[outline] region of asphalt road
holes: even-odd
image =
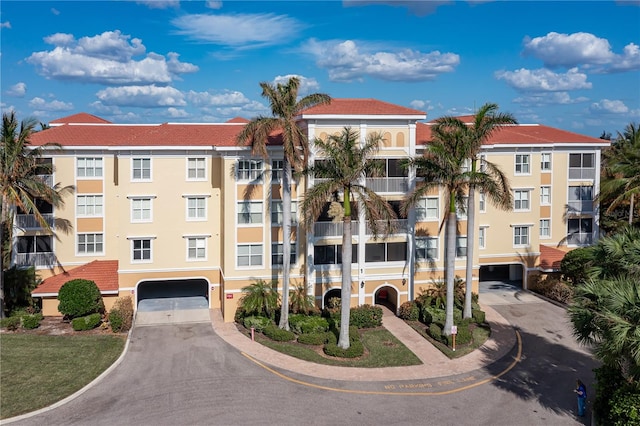
[[[122,362],[98,384],[64,405],[12,424],[17,425],[288,425],[325,425],[346,424],[369,425],[565,425],[588,424],[588,419],[575,418],[576,400],[572,391],[576,378],[582,378],[593,396],[593,368],[597,365],[585,350],[577,345],[572,336],[564,309],[539,299],[519,296],[517,290],[501,288],[498,293],[487,293],[486,300],[518,329],[522,338],[523,355],[519,363],[505,375],[482,385],[445,394],[407,393],[392,395],[367,391],[380,388],[375,382],[356,386],[339,381],[328,381],[302,376],[287,375],[286,371],[275,372],[247,358],[216,335],[209,324],[190,324],[138,327],[133,332],[129,350]],[[504,363],[497,363],[477,372],[484,376],[498,375],[504,368]]]

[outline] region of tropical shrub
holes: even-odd
[[[58,296],[59,303],[58,310],[66,317],[71,319],[88,315],[94,313],[100,313],[104,311],[104,306],[101,294],[95,282],[89,280],[79,279],[75,279],[67,282],[60,288]]]
[[[418,321],[420,317],[420,309],[418,305],[415,301],[409,301],[402,303],[399,309],[399,317],[404,320],[409,321]]]
[[[618,368],[610,366],[604,365],[594,370],[596,378],[595,393],[595,398],[593,406],[594,414],[599,424],[622,426],[631,425],[636,426],[640,425],[640,389],[626,381]]]
[[[366,304],[350,309],[350,325],[356,326],[358,328],[374,328],[382,325],[382,320],[383,312],[381,307],[373,306]]]
[[[242,288],[243,295],[240,301],[240,305],[248,315],[265,316],[275,321],[275,316],[279,306],[280,298],[277,288],[277,280],[273,280],[269,283],[261,279],[250,285]]]
[[[134,310],[133,312],[133,304],[131,296],[126,296],[117,299],[113,307],[109,313],[109,324],[113,332],[120,332],[127,331],[132,327]]]
[[[3,285],[5,306],[5,311],[14,312],[17,308],[33,306],[34,302],[31,296],[31,292],[36,288],[38,282],[34,266],[24,269],[14,266],[4,272],[4,281]]]
[[[22,326],[26,329],[34,329],[38,327],[43,319],[43,318],[42,314],[38,313],[36,314],[30,314],[22,316]]]
[[[329,338],[329,335],[336,336],[332,333],[322,332],[324,333],[317,332],[312,333],[299,334],[297,341],[302,344],[311,345],[322,345],[328,342]]]
[[[296,337],[294,333],[290,331],[278,328],[275,324],[270,324],[263,329],[263,334],[272,340],[285,342],[292,341],[296,339]]]
[[[21,323],[21,318],[18,316],[10,316],[12,317],[7,317],[0,320],[0,328],[2,328],[6,329],[10,331],[15,331],[20,327]]]
[[[427,330],[428,335],[432,338],[437,341],[442,341],[442,327],[436,323],[434,322],[429,325],[429,326]]]
[[[262,332],[268,326],[273,324],[273,322],[270,318],[259,316],[250,316],[244,318],[243,323],[245,328],[249,329],[254,328],[255,331]]]
[[[329,328],[329,323],[326,318],[315,316],[310,316],[302,314],[292,314],[289,318],[290,330],[297,334],[320,333],[326,332]]]
[[[344,358],[355,358],[364,355],[364,346],[360,339],[357,327],[353,326],[349,328],[349,333],[350,347],[346,350],[337,346],[337,336],[333,333],[327,333],[334,336],[335,340],[331,339],[323,348],[324,353],[330,356]]]
[[[109,313],[108,318],[110,327],[114,333],[116,333],[124,331],[124,317],[122,313],[117,309],[113,308]]]
[[[485,312],[479,309],[473,309],[472,312],[472,317],[474,321],[478,324],[482,324],[486,322],[486,316]]]
[[[550,275],[544,277],[537,275],[531,278],[529,285],[529,289],[550,299],[563,303],[570,303],[574,295],[574,288],[558,278],[558,277]]]
[[[307,288],[303,285],[297,285],[289,294],[289,299],[290,311],[295,314],[314,314],[318,313],[318,309],[315,305],[315,300],[313,296],[307,293]]]
[[[75,331],[79,331],[90,330],[98,326],[101,322],[101,314],[97,313],[95,313],[82,317],[78,317],[71,320],[72,327]]]
[[[560,271],[565,279],[571,281],[574,285],[579,284],[585,281],[589,278],[589,269],[594,259],[594,250],[590,247],[583,247],[581,248],[577,248],[566,253],[560,263]]]

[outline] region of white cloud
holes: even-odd
[[[213,9],[217,9],[215,10],[222,8],[222,1],[212,0],[208,0],[210,1],[206,1],[205,6],[208,8]]]
[[[564,73],[555,73],[547,69],[530,70],[522,68],[515,71],[499,71],[495,73],[495,78],[505,80],[510,86],[520,91],[562,91],[584,89],[591,89],[592,84],[587,81],[587,75],[583,73],[579,72],[577,68],[573,68]]]
[[[73,104],[55,100],[48,102],[38,96],[29,101],[29,106],[34,109],[41,111],[68,111],[73,109]]]
[[[178,0],[139,0],[135,2],[146,6],[152,9],[164,9],[173,7],[175,8],[179,7],[180,1]]]
[[[6,93],[10,96],[21,97],[25,96],[27,87],[25,82],[19,82],[9,88]]]
[[[459,55],[452,53],[443,53],[436,51],[426,53],[405,49],[395,52],[386,52],[382,51],[370,52],[366,45],[358,46],[353,40],[347,40],[342,42],[330,41],[321,42],[313,39],[306,43],[303,49],[316,58],[316,65],[328,69],[330,79],[334,81],[347,81],[360,80],[365,76],[388,81],[422,81],[433,80],[440,74],[453,72],[460,61]]]
[[[234,14],[224,15],[191,14],[181,16],[172,20],[172,24],[178,28],[177,34],[184,35],[194,40],[239,48],[254,48],[290,42],[302,28],[302,23],[285,15],[265,14]]]
[[[550,32],[545,37],[525,38],[524,43],[524,54],[533,56],[543,61],[544,65],[551,68],[562,66],[569,68],[580,66],[592,69],[596,72],[625,71],[640,69],[640,50],[636,44],[631,43],[624,47],[622,54],[614,54],[608,40],[589,33],[581,32],[570,34],[565,34]]]
[[[171,107],[167,109],[167,115],[173,118],[184,118],[189,116],[189,115],[186,111],[172,107]]]
[[[526,106],[533,107],[538,107],[550,105],[567,105],[587,102],[590,99],[583,97],[571,98],[570,94],[566,92],[544,92],[542,93],[532,93],[514,99],[513,102]]]
[[[49,51],[34,52],[26,61],[35,66],[40,74],[49,79],[69,80],[112,85],[123,85],[128,84],[143,85],[155,83],[170,83],[178,74],[197,71],[198,67],[192,64],[179,62],[177,53],[170,53],[168,62],[164,56],[154,53],[149,53],[143,59],[137,60],[133,57],[143,55],[147,50],[140,39],[124,35],[119,31],[108,31],[93,37],[84,37],[76,41],[73,35],[60,33],[46,37],[45,41],[57,47]]]
[[[11,29],[11,25],[9,21],[4,21],[6,22],[0,22],[0,28],[4,28]]]
[[[161,87],[153,85],[145,86],[133,86],[113,87],[101,90],[95,94],[101,102],[106,105],[111,105],[149,108],[158,107],[178,107],[186,106],[183,93],[172,87]]]
[[[629,112],[629,108],[620,100],[615,100],[603,99],[598,102],[592,103],[589,108],[590,112],[595,113],[604,113],[621,114],[625,114]]]
[[[54,8],[51,8],[51,13],[57,16],[58,15],[60,15],[60,11]]]
[[[293,77],[297,77],[300,81],[298,93],[300,96],[304,96],[308,94],[315,93],[319,92],[320,86],[316,79],[312,78],[308,78],[300,75],[292,74],[281,76],[276,76],[273,81],[273,84],[285,84]]]
[[[251,102],[241,92],[233,91],[228,91],[218,94],[214,94],[207,92],[196,92],[192,90],[186,93],[187,99],[195,106],[211,106],[234,105],[242,105]]]

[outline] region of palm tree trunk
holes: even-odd
[[[5,219],[8,213],[7,208],[7,203],[5,198],[3,197],[0,215],[0,319],[5,318],[5,304],[4,281],[4,246],[3,242],[4,234]]]
[[[343,223],[342,261],[342,277],[341,300],[341,317],[339,338],[338,342],[338,346],[343,349],[348,349],[350,345],[349,333],[350,313],[351,287],[352,283],[351,271],[352,263],[352,245],[351,222],[351,215],[344,214]],[[348,196],[345,192],[345,198]]]
[[[455,210],[455,194],[451,194],[453,207],[454,205],[453,211],[449,210],[445,232],[446,244],[446,315],[443,333],[448,336],[451,335],[452,327],[454,324],[453,314],[454,302],[454,285],[456,242],[456,234],[457,222]]]
[[[631,194],[630,200],[629,215],[628,224],[631,225],[632,225],[633,220],[634,208],[634,195],[636,194]]]
[[[292,172],[291,165],[285,157],[283,167],[282,185],[283,217],[282,223],[283,229],[283,244],[282,301],[281,312],[279,324],[279,329],[289,330],[289,322],[288,318],[289,308],[289,290],[291,246],[291,219],[292,201],[291,190]]]
[[[473,271],[474,258],[475,232],[475,185],[471,184],[469,186],[467,213],[467,243],[466,266],[466,279],[465,296],[463,314],[463,318],[472,318],[472,293]],[[475,172],[476,164],[475,158],[472,162],[472,172]]]

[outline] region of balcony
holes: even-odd
[[[316,222],[314,225],[314,234],[316,238],[323,237],[337,237],[343,235],[343,222]],[[352,235],[358,235],[358,221],[351,221],[351,229]]]
[[[567,204],[567,213],[571,214],[590,213],[594,212],[594,205],[593,200],[570,200]]]
[[[392,234],[400,234],[407,233],[408,227],[408,219],[397,219],[391,221]],[[384,230],[386,225],[385,221],[377,221],[379,224],[379,229]],[[373,235],[371,228],[367,222],[366,229],[366,235]]]
[[[366,186],[370,189],[377,193],[406,193],[408,190],[408,178],[404,177],[385,177],[383,178],[366,178]]]
[[[594,180],[596,175],[596,169],[593,167],[569,167],[569,179],[582,180]]]
[[[17,253],[16,261],[16,265],[22,267],[30,266],[41,267],[50,267],[56,263],[56,258],[54,252],[38,252],[36,253]]]
[[[35,215],[31,214],[16,214],[16,226],[21,229],[43,229],[36,219]],[[46,213],[42,215],[49,227],[54,227],[55,218],[52,213]]]
[[[592,233],[576,232],[577,233],[572,233],[568,235],[566,241],[568,245],[579,245],[577,246],[591,245],[593,241],[592,238]]]

